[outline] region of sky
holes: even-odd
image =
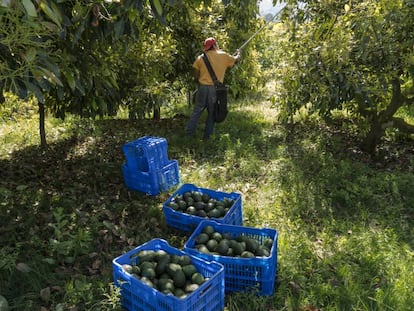
[[[274,7],[272,3],[274,1],[272,0],[259,0],[259,11],[261,15],[265,15],[269,13],[273,15],[274,14],[278,12],[283,5],[279,4],[278,4]]]

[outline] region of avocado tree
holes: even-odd
[[[234,37],[232,41],[228,40],[227,27],[234,33],[237,27],[248,30],[258,5],[245,0],[221,1],[201,0],[193,1],[171,0],[104,0],[61,0],[55,1],[11,0],[0,2],[0,93],[10,91],[24,98],[35,95],[38,103],[41,146],[46,147],[46,136],[44,128],[45,112],[49,111],[64,119],[66,112],[84,117],[95,117],[115,114],[120,104],[127,104],[137,116],[141,116],[155,107],[155,112],[159,111],[157,96],[162,95],[164,90],[178,81],[188,81],[191,77],[191,64],[201,47],[206,34],[215,34],[234,47],[242,37]],[[239,14],[237,21],[229,17],[225,26],[215,22],[226,10],[232,14]],[[236,11],[240,5],[245,12],[241,15]]]
[[[37,99],[39,107],[39,122],[41,145],[46,147],[46,137],[44,129],[45,106],[58,116],[64,117],[65,113],[69,112],[84,116],[94,116],[114,113],[117,108],[118,73],[112,69],[109,56],[111,47],[125,34],[135,38],[138,34],[138,28],[135,19],[138,14],[133,13],[143,11],[144,5],[143,1],[125,1],[121,4],[117,1],[68,1],[64,0],[56,1],[12,1],[2,2],[0,9],[0,41],[2,70],[0,71],[1,91],[10,91],[24,98],[33,94]],[[163,15],[157,8],[158,1],[149,1],[159,16]]]
[[[373,154],[388,128],[414,134],[414,126],[395,116],[399,110],[414,104],[414,90],[413,86],[414,72],[414,2],[404,0],[389,1],[385,0],[368,0],[356,2],[346,1],[289,1],[283,16],[283,20],[288,34],[287,40],[281,42],[284,62],[281,76],[283,89],[281,104],[286,117],[305,106],[329,120],[334,110],[346,110],[354,120],[361,120],[360,132],[364,134],[360,148]]]
[[[226,6],[223,16],[226,32],[230,39],[227,48],[229,53],[233,53],[247,41],[263,25],[264,21],[260,18],[254,18],[260,15],[256,1],[237,0]],[[259,59],[263,51],[261,44],[262,34],[259,34],[243,48],[241,65],[230,71],[228,77],[229,80],[232,85],[232,93],[237,97],[242,97],[257,90],[259,86],[265,82],[261,69]]]

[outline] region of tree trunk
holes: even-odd
[[[2,80],[0,83],[0,104],[2,104],[6,101],[5,100],[3,93],[4,83]]]
[[[362,142],[361,149],[366,152],[372,155],[373,154],[375,153],[376,147],[378,144],[385,131],[381,126],[381,124],[377,121],[375,121],[375,122],[371,124],[371,127],[369,132]]]
[[[39,110],[39,132],[40,136],[41,146],[42,149],[46,149],[47,145],[45,129],[45,109],[44,104],[39,102],[38,104]]]
[[[392,97],[390,103],[387,108],[378,114],[374,119],[371,124],[370,131],[364,139],[361,148],[362,150],[371,154],[374,154],[376,147],[379,143],[381,138],[385,135],[386,128],[390,127],[395,126],[395,121],[393,116],[399,108],[407,102],[406,99],[402,96],[401,89],[401,81],[397,78],[391,81],[392,87]]]
[[[153,112],[153,119],[159,121],[161,117],[160,108],[160,104],[159,106],[158,102],[156,102],[154,103]]]

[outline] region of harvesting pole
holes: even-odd
[[[237,49],[238,50],[236,51],[241,50],[257,35],[271,22],[279,15],[284,7],[283,7],[276,13],[275,13],[273,17],[269,20],[258,30],[249,38]]]

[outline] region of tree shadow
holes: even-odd
[[[373,157],[360,151],[355,147],[356,143],[355,137],[350,137],[339,131],[330,132],[327,128],[308,124],[309,128],[299,125],[289,129],[290,135],[296,137],[287,145],[290,156],[287,169],[291,177],[286,178],[284,187],[291,192],[294,197],[299,198],[299,206],[291,206],[289,214],[293,217],[299,217],[305,223],[309,225],[309,233],[315,236],[320,229],[328,222],[334,223],[341,227],[337,230],[344,234],[352,229],[351,225],[388,229],[392,228],[402,242],[406,243],[414,249],[414,243],[407,231],[413,226],[414,212],[412,207],[414,203],[414,194],[410,190],[414,185],[414,179],[412,175],[413,167],[405,165],[413,162],[413,146],[405,146],[404,151],[399,157],[391,156],[384,157],[380,153]],[[380,149],[399,149],[399,144],[394,146],[384,145]],[[302,133],[312,133],[319,133],[314,138]]]
[[[163,218],[162,205],[175,188],[154,197],[125,188],[121,167],[125,160],[122,150],[122,144],[147,135],[167,138],[168,144],[169,159],[177,159],[182,170],[188,170],[189,158],[197,168],[206,162],[213,167],[226,166],[220,174],[232,176],[237,173],[247,182],[256,183],[260,174],[273,174],[264,167],[255,166],[255,161],[260,165],[283,157],[283,164],[280,171],[289,173],[268,178],[279,181],[281,189],[297,200],[287,201],[284,210],[290,219],[300,219],[311,239],[315,239],[323,225],[332,221],[338,224],[338,234],[346,234],[350,223],[360,226],[374,225],[381,228],[392,228],[399,238],[413,249],[414,243],[405,230],[413,228],[413,218],[414,194],[410,191],[414,185],[414,179],[394,162],[389,166],[378,167],[375,161],[368,161],[364,154],[353,152],[347,144],[347,138],[340,135],[332,135],[320,138],[307,136],[307,132],[322,133],[320,129],[295,127],[285,128],[276,122],[260,123],[247,113],[231,112],[225,123],[216,125],[215,134],[210,141],[205,142],[198,138],[192,140],[185,137],[186,116],[157,120],[104,120],[85,123],[72,129],[73,134],[70,138],[51,143],[48,151],[43,153],[37,146],[28,147],[15,152],[7,159],[0,160],[0,198],[3,203],[1,213],[0,246],[12,248],[19,244],[24,245],[26,251],[19,255],[22,262],[33,260],[39,256],[57,259],[56,265],[66,273],[81,273],[88,276],[101,275],[111,280],[111,260],[125,251],[156,237],[165,239],[173,246],[182,247],[187,236],[167,227]],[[70,232],[72,239],[82,244],[79,228],[84,229],[92,238],[77,256],[74,264],[66,263],[66,254],[50,247],[47,242],[52,238],[61,243],[69,241],[59,239],[55,227],[60,224],[62,232]],[[55,211],[59,208],[64,208],[65,223],[57,219]],[[397,204],[395,209],[380,209],[386,204]],[[345,282],[342,275],[331,276],[340,283]],[[412,163],[412,153],[406,153],[406,162]],[[287,151],[280,155],[274,150],[280,147]],[[244,163],[251,161],[251,167],[243,167]],[[376,217],[370,219],[366,217],[367,213]],[[0,284],[0,291],[8,285]]]

